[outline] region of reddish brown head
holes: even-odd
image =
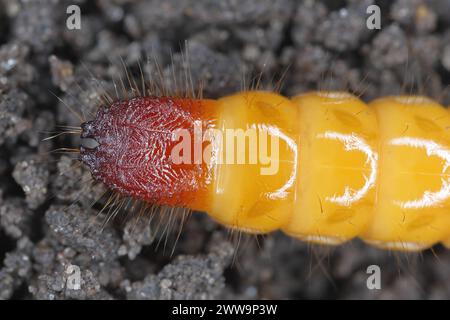
[[[173,139],[173,132],[180,128],[193,130],[195,121],[199,120],[204,123],[201,100],[148,97],[143,97],[122,101],[117,101],[107,107],[100,107],[94,120],[82,124],[81,160],[90,168],[93,178],[119,193],[152,203],[179,206],[195,207],[196,198],[205,194],[206,185],[205,178],[205,166],[201,164],[175,164],[171,156],[172,149],[178,142]]]

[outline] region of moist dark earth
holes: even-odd
[[[279,233],[257,238],[242,236],[240,240],[202,214],[195,212],[185,225],[177,242],[178,231],[174,220],[148,223],[136,223],[128,219],[116,219],[105,224],[102,203],[91,206],[105,191],[101,185],[91,183],[90,174],[76,159],[78,154],[50,152],[58,148],[78,148],[78,135],[66,135],[42,142],[61,125],[80,126],[80,120],[70,111],[69,107],[89,119],[98,107],[102,90],[114,90],[113,79],[126,76],[122,64],[135,71],[137,63],[168,80],[172,73],[182,74],[189,69],[195,87],[203,80],[204,97],[215,98],[241,89],[246,78],[250,84],[252,75],[263,74],[261,82],[271,88],[282,82],[281,92],[288,96],[315,89],[335,89],[351,91],[366,101],[388,94],[419,93],[435,98],[444,105],[450,105],[450,1],[391,0],[381,1],[207,0],[167,0],[133,1],[129,0],[67,1],[48,0],[32,1],[0,0],[0,299],[7,299],[305,299],[331,298],[336,299],[450,299],[450,251],[439,245],[420,254],[393,253],[372,248],[357,240],[337,248],[324,248],[303,243]],[[367,7],[376,3],[381,9],[381,30],[371,30],[366,27]],[[72,4],[81,7],[81,30],[70,30],[66,27],[67,7]],[[373,263],[381,267],[381,290],[367,289],[367,267]],[[78,269],[80,277],[80,289],[70,284]]]

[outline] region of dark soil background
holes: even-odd
[[[447,106],[450,102],[448,86],[450,78],[450,1],[390,0],[305,1],[283,0],[169,0],[133,1],[129,0],[65,1],[50,0],[32,1],[0,0],[0,299],[152,299],[269,298],[448,299],[450,295],[450,251],[440,246],[419,254],[392,253],[371,248],[358,241],[334,249],[313,247],[278,233],[258,239],[242,237],[238,252],[236,242],[230,241],[225,230],[201,214],[195,214],[186,225],[171,256],[177,232],[156,232],[155,224],[110,223],[100,232],[102,219],[94,219],[102,205],[90,206],[103,192],[102,186],[90,184],[90,172],[72,160],[76,155],[47,154],[51,150],[60,147],[77,147],[77,137],[66,137],[40,142],[57,125],[80,125],[79,121],[57,97],[73,108],[86,114],[95,112],[102,88],[112,89],[113,77],[124,73],[118,56],[130,67],[141,61],[152,72],[158,69],[152,61],[158,61],[162,75],[170,79],[172,64],[177,73],[185,72],[187,59],[194,81],[205,80],[205,96],[213,98],[241,89],[243,75],[264,73],[264,83],[269,84],[286,70],[282,93],[288,95],[320,88],[349,90],[362,96],[365,101],[384,95],[417,92],[433,97]],[[366,26],[366,7],[374,2],[380,6],[382,14],[382,30],[369,30]],[[382,290],[369,290],[366,285],[367,267],[372,264],[380,265],[382,275]],[[71,3],[81,6],[81,30],[68,30],[66,9]],[[80,268],[81,287],[78,291],[67,286],[72,264]],[[189,57],[183,56],[186,39],[189,47]]]

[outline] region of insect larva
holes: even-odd
[[[378,247],[395,250],[420,251],[440,242],[450,247],[450,119],[448,111],[436,102],[422,96],[395,96],[378,99],[367,105],[355,96],[344,92],[312,92],[289,99],[274,93],[259,91],[247,91],[215,100],[147,96],[118,101],[100,108],[95,119],[82,125],[81,159],[89,167],[94,178],[121,194],[156,204],[183,207],[203,211],[223,225],[250,233],[267,233],[279,229],[295,238],[316,243],[337,245],[356,237]],[[217,146],[226,149],[216,142],[222,139],[218,131],[255,128],[259,139],[277,139],[279,152],[276,161],[277,171],[272,174],[261,174],[269,169],[266,161],[261,161],[262,150],[258,149],[257,162],[236,164],[217,160]],[[185,159],[193,159],[194,154],[209,152],[211,160],[177,162],[173,157],[175,149],[180,148],[181,135],[175,140],[173,134],[184,128],[189,132],[189,147],[178,153]],[[209,133],[209,141],[200,141],[200,150],[196,150],[196,130]],[[236,155],[251,158],[250,142]],[[275,140],[270,140],[269,147],[275,146]],[[226,158],[231,149],[222,154]]]

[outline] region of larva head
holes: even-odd
[[[82,124],[82,141],[80,149],[81,159],[90,169],[94,179],[103,182],[107,187],[124,195],[131,196],[152,203],[179,206],[192,206],[204,186],[204,166],[193,164],[175,164],[171,155],[172,149],[178,142],[173,139],[173,133],[180,128],[191,129],[198,115],[194,111],[195,100],[148,97],[143,97],[114,102],[109,106],[100,107],[94,120]]]

